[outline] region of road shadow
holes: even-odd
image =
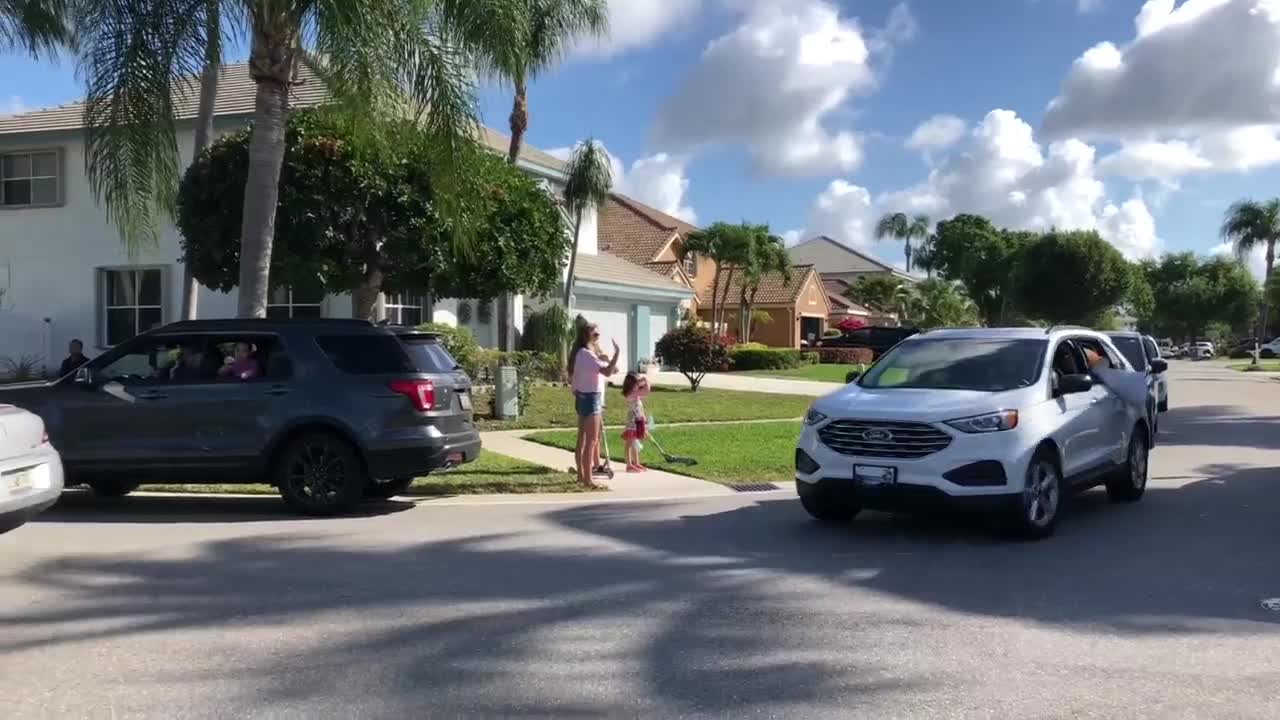
[[[228,496],[195,494],[185,495],[131,495],[119,498],[104,498],[87,490],[71,489],[62,493],[57,504],[32,520],[31,524],[52,523],[226,523],[296,521],[314,521],[318,520],[289,510],[278,496]],[[344,517],[372,517],[397,513],[415,507],[415,503],[396,500],[386,501],[372,501],[362,504]]]
[[[1160,415],[1160,433],[1157,441],[1159,445],[1199,445],[1269,449],[1280,449],[1280,415],[1251,416],[1243,413],[1240,408],[1227,405],[1210,405],[1190,407],[1173,407]]]

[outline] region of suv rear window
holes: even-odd
[[[417,372],[399,340],[390,335],[375,334],[317,336],[316,343],[339,370],[347,374],[362,375],[384,375]]]
[[[424,373],[448,373],[452,372],[460,367],[441,342],[435,337],[423,335],[407,335],[399,337],[418,371]]]

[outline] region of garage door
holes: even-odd
[[[629,351],[628,344],[630,335],[629,330],[629,320],[630,306],[626,304],[584,300],[577,305],[575,310],[589,321],[598,325],[601,335],[600,346],[603,351],[609,354],[612,350],[612,342],[617,342],[621,350],[618,365],[620,372],[624,373],[633,366],[633,358]]]
[[[653,348],[656,344],[670,329],[670,324],[668,315],[669,309],[664,306],[656,306],[651,309],[651,314],[649,318],[649,347],[644,349],[643,354],[651,360],[654,354]]]

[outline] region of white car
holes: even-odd
[[[1216,355],[1215,349],[1212,343],[1205,341],[1200,341],[1193,344],[1191,350],[1191,357],[1196,360],[1207,359],[1213,359]]]
[[[1148,478],[1149,434],[1147,374],[1134,371],[1105,335],[1083,328],[974,329],[930,331],[904,340],[854,382],[816,401],[806,415],[795,455],[797,490],[805,510],[821,521],[849,521],[862,509],[897,512],[952,506],[996,509],[1006,513],[1022,534],[1036,539],[1051,534],[1059,517],[1064,494],[1103,484],[1114,501],[1136,501],[1143,496]],[[1100,354],[1104,367],[1088,368],[1085,350]],[[1165,361],[1155,361],[1153,371],[1164,372]]]
[[[1276,338],[1270,342],[1259,346],[1259,356],[1264,359],[1273,359],[1280,356],[1280,338]]]
[[[1153,424],[1153,433],[1158,432],[1158,416],[1154,414],[1168,411],[1168,378],[1164,372],[1157,373],[1152,371],[1154,361],[1163,358],[1154,338],[1130,331],[1107,332],[1112,342],[1134,369],[1147,374],[1151,385]]]
[[[59,455],[50,443],[42,420],[39,416],[10,405],[0,405],[0,534],[16,528],[56,502],[64,486],[63,467]]]

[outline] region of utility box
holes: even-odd
[[[494,388],[495,412],[497,419],[512,419],[518,417],[520,410],[518,392],[518,369],[510,366],[502,366],[497,369]]]

